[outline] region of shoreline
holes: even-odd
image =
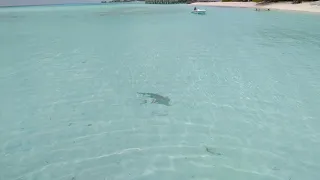
[[[254,2],[198,2],[190,4],[188,5],[197,6],[202,6],[221,7],[241,8],[255,8],[263,10],[267,9],[274,10],[288,11],[305,12],[316,13],[320,13],[320,1],[315,1],[317,2],[305,2],[298,4],[293,4],[290,2],[283,2],[273,3],[262,5],[258,4]],[[319,5],[314,5],[317,3]]]

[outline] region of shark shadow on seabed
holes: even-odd
[[[146,93],[138,92],[138,94],[139,94],[152,99],[151,103],[154,104],[159,104],[167,106],[171,106],[170,103],[170,98],[165,96],[160,95],[155,93]],[[149,103],[147,102],[149,101],[145,100],[140,104],[144,104]]]

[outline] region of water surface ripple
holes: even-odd
[[[320,159],[320,112],[316,110],[320,103],[320,58],[320,22],[317,15],[282,12],[256,12],[250,9],[207,8],[207,15],[199,16],[190,13],[191,7],[183,5],[161,6],[138,4],[127,5],[0,8],[0,180],[128,180],[132,179],[177,180],[197,179],[202,180],[284,180],[319,179]],[[136,92],[151,92],[170,97],[172,105],[151,104],[148,98],[140,96]]]

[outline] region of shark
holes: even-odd
[[[171,106],[170,103],[170,98],[166,96],[164,96],[154,93],[150,93],[136,92],[139,94],[144,96],[149,97],[153,99],[151,103],[160,104],[167,106]],[[145,99],[144,103],[148,102]]]

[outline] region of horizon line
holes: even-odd
[[[1,6],[0,4],[0,8],[7,8],[18,7],[22,7],[39,6],[56,6],[73,5],[104,5],[107,3],[95,2],[87,2],[89,3],[84,2],[82,3],[64,3],[60,4],[62,3],[54,4],[39,4],[23,5],[15,5]],[[139,2],[141,1],[135,0],[134,1],[128,2],[115,2],[112,4],[119,3],[131,3],[136,1]],[[106,2],[110,2],[113,0],[109,0]]]

